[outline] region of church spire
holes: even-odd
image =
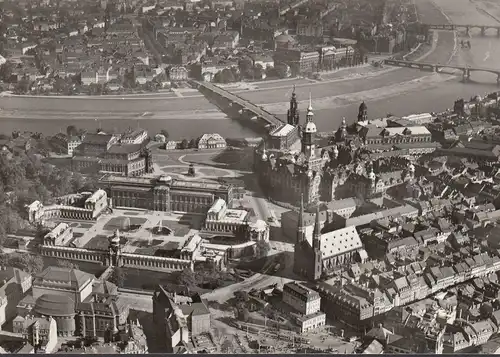
[[[299,212],[297,230],[297,242],[301,242],[305,237],[305,229],[303,220],[304,212],[304,204],[303,193],[301,193],[300,209]]]
[[[289,109],[287,113],[287,120],[288,124],[295,126],[299,125],[299,115],[297,98],[296,97],[295,86],[294,84],[290,101],[290,105]]]
[[[313,247],[315,248],[319,248],[321,236],[320,216],[320,214],[319,203],[317,206],[316,213],[314,229],[313,234]]]

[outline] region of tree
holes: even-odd
[[[226,354],[233,353],[234,353],[234,347],[232,342],[227,339],[225,339],[222,344],[221,347],[221,352]]]
[[[26,253],[15,253],[9,254],[6,258],[2,257],[1,261],[7,263],[8,266],[14,267],[22,270],[31,274],[36,274],[42,271],[44,264],[42,257]]]
[[[166,139],[170,138],[169,137],[169,132],[167,130],[163,129],[159,132],[164,136],[165,136]]]
[[[195,169],[193,164],[192,163],[189,165],[188,172],[188,176],[195,176],[196,172],[195,174]]]
[[[21,79],[17,84],[15,88],[15,91],[18,93],[24,94],[29,92],[31,82],[27,79]]]
[[[57,260],[56,264],[57,264],[58,267],[73,269],[79,269],[78,265],[68,260]]]
[[[247,78],[252,78],[253,76],[253,63],[251,59],[247,58],[244,58],[239,61],[238,66],[242,77]]]
[[[183,139],[180,144],[180,149],[184,149],[183,150],[188,148],[188,141],[185,139]]]
[[[275,67],[275,69],[276,73],[279,78],[286,78],[288,73],[288,69],[287,65],[283,64],[277,64]]]
[[[238,308],[238,319],[239,319],[244,322],[248,322],[250,318],[250,316],[249,312],[247,308],[243,306],[243,307]]]
[[[109,279],[110,282],[114,284],[121,289],[124,285],[126,280],[126,273],[123,269],[119,267],[115,267]]]
[[[196,146],[196,141],[195,139],[191,139],[188,144],[188,147],[191,148],[195,148]]]

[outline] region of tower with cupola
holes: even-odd
[[[294,126],[298,126],[300,118],[299,114],[297,98],[296,97],[295,87],[294,85],[292,95],[290,101],[290,107],[287,113],[287,123]]]
[[[316,155],[315,138],[316,138],[317,130],[316,126],[313,120],[314,116],[312,105],[311,97],[310,95],[309,105],[307,109],[306,122],[302,130],[302,149],[301,151],[305,156],[308,160],[315,159]]]
[[[358,122],[363,122],[367,120],[367,106],[364,101],[360,104],[358,114],[357,120],[358,118]]]

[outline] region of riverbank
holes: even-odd
[[[140,125],[152,133],[167,129],[173,139],[200,135],[206,132],[217,132],[226,137],[239,137],[254,136],[253,131],[234,120],[211,117],[218,111],[204,97],[166,98],[152,96],[146,99],[108,100],[97,99],[69,100],[59,100],[10,98],[0,98],[0,107],[10,115],[0,118],[0,131],[27,130],[51,134],[70,124],[89,130],[95,129],[100,116],[109,118],[100,122],[104,130],[122,127],[136,127],[139,119]],[[357,114],[358,100],[367,99],[369,119],[384,116],[389,112],[399,116],[419,112],[442,111],[444,106],[452,106],[454,100],[461,97],[467,98],[475,94],[496,90],[496,78],[474,74],[473,78],[479,81],[463,85],[459,78],[444,74],[431,74],[415,70],[398,68],[378,76],[343,79],[330,82],[297,80],[296,92],[300,102],[299,109],[303,112],[311,92],[315,117],[319,130],[335,130],[344,116],[352,122]],[[294,82],[290,80],[278,88],[273,84],[257,91],[248,90],[240,94],[258,105],[267,106],[283,119]],[[496,38],[474,38],[472,40],[474,51],[470,56],[475,56],[474,61],[482,61],[490,41],[491,57],[482,64],[490,66],[500,48],[496,43]],[[437,49],[425,60],[444,63],[448,60],[455,42],[452,32],[444,32],[440,37]],[[430,0],[416,0],[420,17],[436,24],[448,21]],[[195,125],[186,125],[186,116],[199,119]],[[31,119],[23,112],[36,113],[36,119]],[[22,121],[14,116],[22,114]],[[457,3],[462,6],[461,0]]]

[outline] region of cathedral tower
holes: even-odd
[[[297,235],[297,243],[299,243],[303,242],[306,238],[306,228],[304,225],[303,219],[304,213],[303,194],[301,194],[301,198],[299,214],[298,218]]]
[[[313,233],[313,248],[315,251],[320,250],[321,246],[321,234],[320,217],[320,213],[319,206],[318,204],[316,212],[315,223]]]
[[[306,123],[302,131],[302,152],[306,157],[308,159],[315,159],[315,139],[317,131],[316,125],[313,121],[314,114],[313,111],[311,99],[310,95],[309,107],[307,109]]]
[[[323,270],[323,257],[321,249],[321,236],[320,217],[319,204],[317,207],[315,223],[313,234],[312,242],[312,246],[313,264],[310,271],[309,275],[311,279],[315,281],[321,278]]]
[[[290,101],[290,107],[287,113],[287,123],[294,126],[298,126],[299,122],[299,115],[298,104],[295,91],[295,86],[294,84],[292,95]]]
[[[367,119],[367,107],[364,101],[359,105],[358,118],[357,116],[358,121],[366,121]]]

